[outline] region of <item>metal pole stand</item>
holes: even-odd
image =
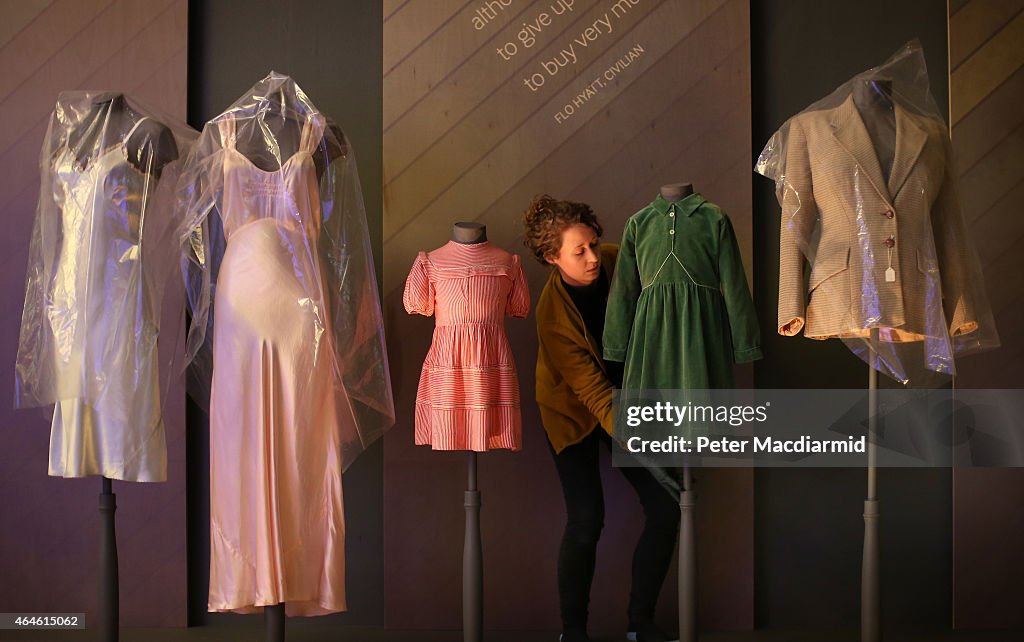
[[[864,540],[864,549],[862,565],[862,579],[861,638],[862,642],[877,642],[881,640],[880,621],[880,593],[878,543],[877,530],[879,514],[878,510],[878,500],[865,500],[864,505],[864,519],[865,523]]]
[[[119,602],[118,565],[115,526],[116,497],[112,490],[112,480],[103,476],[101,491],[99,498],[99,508],[101,520],[99,589],[98,603],[99,617],[99,639],[105,642],[117,642],[119,635]]]
[[[873,362],[869,364],[869,392],[868,405],[869,417],[867,446],[868,464],[867,468],[868,482],[867,498],[864,504],[864,542],[862,562],[861,599],[861,642],[881,642],[880,607],[880,565],[878,531],[878,525],[880,517],[876,475],[877,469],[877,446],[876,442],[878,405],[877,396],[878,383],[877,360],[878,329],[871,329],[871,341],[870,348]]]
[[[680,642],[696,642],[698,638],[697,631],[697,568],[695,524],[697,495],[692,489],[692,483],[689,465],[683,467],[683,487],[679,502],[681,514],[679,552],[678,558],[679,638]]]
[[[464,495],[465,519],[465,531],[463,565],[463,612],[464,642],[483,642],[483,578],[482,547],[480,527],[481,494],[477,487],[477,453],[469,452],[468,489]]]
[[[283,602],[278,604],[264,607],[265,631],[267,642],[284,642],[285,638],[285,606]]]

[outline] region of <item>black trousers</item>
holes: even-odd
[[[599,448],[622,448],[599,426],[580,443],[570,446],[557,454],[551,449],[564,494],[568,518],[561,544],[558,562],[558,583],[563,631],[586,629],[590,591],[595,569],[597,544],[604,524],[604,502],[599,463]],[[656,604],[678,539],[680,512],[677,500],[644,468],[620,467],[620,471],[636,492],[645,513],[645,526],[633,553],[632,578],[628,615],[631,625],[653,623]]]

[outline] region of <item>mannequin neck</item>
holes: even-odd
[[[894,109],[892,80],[869,80],[856,83],[854,87],[853,98],[858,110],[863,117],[869,118],[873,115],[885,116],[892,113]]]
[[[486,230],[486,226],[478,223],[464,222],[457,222],[453,227],[452,240],[457,243],[464,244],[473,244],[482,243],[487,241]]]
[[[662,186],[660,189],[660,194],[666,201],[675,202],[693,194],[694,192],[692,184],[688,183],[677,183]]]

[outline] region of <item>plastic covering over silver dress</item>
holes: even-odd
[[[381,312],[362,198],[351,144],[339,128],[320,112],[292,79],[273,72],[206,125],[187,162],[178,190],[188,295],[192,318],[187,344],[195,383],[209,382],[211,498],[211,568],[208,610],[247,612],[283,602],[289,615],[318,615],[345,609],[342,471],[393,422],[394,415]]]
[[[954,357],[998,346],[998,336],[987,298],[980,265],[957,195],[957,178],[947,127],[930,93],[923,52],[914,40],[882,65],[861,73],[784,123],[769,140],[758,160],[755,171],[774,180],[782,212],[781,220],[778,331],[787,336],[801,332],[811,339],[841,338],[853,352],[880,371],[907,385],[934,386],[956,373]],[[809,279],[805,279],[805,262],[810,264]]]
[[[61,93],[51,116],[40,155],[40,194],[31,241],[16,370],[16,404],[21,407],[54,405],[50,442],[49,475],[69,477],[99,475],[127,481],[161,481],[166,479],[166,446],[161,411],[161,390],[181,359],[185,344],[177,338],[181,327],[160,332],[161,306],[182,307],[173,206],[175,180],[196,132],[139,101],[119,93],[76,91]]]

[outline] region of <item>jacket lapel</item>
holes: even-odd
[[[876,190],[885,199],[891,203],[890,193],[884,179],[874,147],[869,134],[855,105],[854,106],[852,93],[843,104],[836,108],[831,124],[833,130],[832,135],[843,148],[852,156]],[[892,173],[895,177],[897,162],[899,158],[899,141],[897,140],[896,159]]]
[[[904,108],[897,103],[895,108],[896,124],[896,146],[894,160],[888,187],[890,193],[895,199],[909,175],[914,165],[917,161],[927,140],[927,133]]]

